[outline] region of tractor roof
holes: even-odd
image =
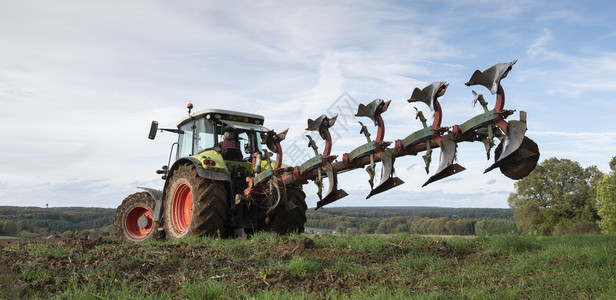
[[[209,113],[212,118],[223,120],[231,120],[237,122],[254,123],[263,124],[264,117],[260,115],[241,112],[227,110],[217,109],[204,109],[191,114],[183,118],[178,122],[177,126],[179,127],[193,118],[197,118],[206,117]]]

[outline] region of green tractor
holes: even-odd
[[[176,129],[159,129],[156,121],[152,122],[149,138],[154,139],[158,131],[166,131],[178,134],[178,142],[172,145],[168,164],[157,171],[165,181],[163,190],[139,187],[144,191],[128,196],[117,209],[114,222],[115,232],[118,237],[132,241],[142,241],[154,238],[180,239],[191,236],[214,235],[228,237],[249,234],[257,230],[271,230],[281,233],[301,231],[306,220],[305,213],[307,208],[301,186],[286,186],[284,190],[283,201],[292,201],[292,205],[286,205],[290,209],[277,210],[275,215],[268,211],[275,202],[281,201],[280,188],[275,198],[269,193],[263,192],[247,199],[242,196],[256,170],[270,170],[276,166],[269,158],[260,156],[263,152],[272,155],[262,149],[262,136],[272,136],[271,131],[263,126],[264,118],[260,115],[215,109],[206,109],[191,114],[192,104],[188,104],[189,115],[180,120]],[[175,148],[175,161],[170,163]]]

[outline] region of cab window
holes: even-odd
[[[196,132],[198,133],[196,141],[196,149],[197,149],[196,153],[202,152],[206,149],[214,147],[216,142],[215,138],[214,125],[211,120],[204,119],[200,119],[196,121]]]
[[[178,158],[191,156],[193,153],[192,144],[193,146],[193,135],[194,131],[193,126],[194,122],[190,122],[185,124],[179,128],[180,130],[179,134],[178,147],[178,153],[177,151]]]

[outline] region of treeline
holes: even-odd
[[[332,208],[326,207],[315,212],[325,213],[333,215],[341,215],[362,218],[382,218],[402,216],[416,216],[430,218],[451,217],[455,217],[467,219],[490,218],[508,219],[514,217],[514,212],[512,209],[490,208],[454,208],[432,207],[343,207],[339,208],[333,207]]]
[[[7,236],[16,236],[26,238],[46,237],[52,235],[55,237],[72,238],[77,237],[108,236],[113,234],[113,222],[115,209],[101,208],[64,207],[60,208],[17,207],[0,206],[0,235]]]
[[[379,234],[400,233],[447,235],[477,235],[510,233],[519,231],[512,217],[514,213],[507,209],[480,209],[474,208],[470,209],[440,208],[329,208],[319,212],[308,212],[306,227],[313,228],[333,230],[338,233],[375,233]]]
[[[339,233],[374,233],[383,234],[404,232],[418,234],[453,235],[472,235],[495,234],[519,232],[513,219],[513,212],[509,209],[477,208],[393,207],[364,208],[352,207],[343,208],[326,208],[316,211],[308,210],[306,227],[333,230]],[[51,235],[58,238],[81,238],[113,235],[113,225],[115,209],[71,207],[65,208],[8,207],[0,207],[0,236],[15,236],[25,238],[39,238],[46,237]]]

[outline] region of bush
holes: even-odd
[[[601,232],[601,230],[599,226],[596,222],[592,222],[583,220],[579,221],[566,220],[558,223],[554,230],[553,234],[557,236],[571,234],[597,234]]]

